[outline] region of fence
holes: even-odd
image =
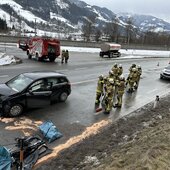
[[[62,46],[69,46],[80,47],[84,47],[99,48],[102,42],[90,42],[78,41],[62,40],[60,41]],[[125,49],[136,49],[153,50],[169,50],[170,48],[170,47],[165,45],[163,46],[148,45],[136,44],[132,44],[128,45],[126,44],[122,44],[122,48]],[[20,40],[23,40],[27,38],[27,37],[12,36],[4,35],[0,35],[0,42],[7,43],[17,43],[19,39]]]

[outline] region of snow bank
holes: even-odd
[[[11,55],[7,55],[4,53],[0,53],[0,66],[4,65],[13,64],[11,63],[16,63],[16,61],[15,57]]]

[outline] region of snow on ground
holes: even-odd
[[[140,58],[148,58],[165,57],[169,57],[170,59],[170,51],[166,51],[148,50],[135,50],[131,49],[129,50],[121,49],[120,51],[122,55],[121,56],[121,57],[115,59],[123,59]],[[93,53],[97,53],[99,56],[100,48],[95,48],[79,47],[61,46],[61,50],[66,49],[70,51],[71,52],[82,52]],[[0,53],[0,65],[4,65],[9,64],[16,62],[14,56],[9,56],[4,53]],[[16,44],[12,43],[4,44],[5,43],[0,43],[0,47],[7,47],[11,48],[12,47],[16,48]]]
[[[129,50],[121,49],[120,52],[122,55],[120,58],[139,58],[160,57],[170,57],[170,51],[165,51],[149,50],[135,50],[131,49]],[[100,52],[100,48],[94,48],[78,47],[70,47],[62,46],[61,49],[66,49],[73,52],[83,52],[94,53],[98,53]]]
[[[13,64],[11,63],[16,63],[15,57],[11,55],[8,55],[4,53],[0,53],[0,66],[4,65]]]

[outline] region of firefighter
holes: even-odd
[[[122,105],[122,100],[124,92],[126,87],[125,83],[125,79],[122,75],[119,79],[119,81],[117,81],[117,104],[116,102],[115,107],[121,107]]]
[[[108,83],[106,84],[105,93],[105,113],[104,111],[105,114],[109,114],[113,106],[113,102],[114,90],[114,81],[111,77],[109,80],[108,78]]]
[[[112,68],[113,74],[114,74],[114,78],[117,79],[118,77],[118,71],[119,69],[117,63],[115,63]]]
[[[112,70],[110,70],[109,73],[108,78],[112,78],[113,79],[114,78],[114,74]]]
[[[133,92],[136,85],[137,77],[138,73],[137,75],[137,69],[136,68],[132,68],[132,70],[130,72],[126,81],[126,86],[128,83],[129,87],[128,92]]]
[[[111,70],[110,70],[108,75],[104,77],[104,89],[106,85],[107,85],[108,81],[110,78],[114,79],[113,71]]]
[[[67,49],[65,52],[65,63],[67,63],[69,58],[69,53]]]
[[[137,74],[136,83],[135,81],[136,85],[135,87],[137,90],[139,83],[142,72],[142,69],[140,65],[138,65],[137,68]]]
[[[133,68],[136,68],[136,64],[132,64],[130,68],[129,69],[130,73],[131,73]]]
[[[97,86],[96,93],[96,98],[95,105],[97,108],[100,104],[100,99],[103,94],[103,90],[104,80],[104,76],[102,75],[101,74],[98,78]]]
[[[123,72],[123,68],[121,64],[119,64],[118,67],[118,76],[121,76]]]
[[[65,55],[65,50],[62,50],[61,59],[61,63],[64,63]]]

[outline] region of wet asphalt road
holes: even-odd
[[[170,58],[126,59],[116,59],[100,58],[97,53],[88,53],[70,52],[70,59],[68,64],[60,64],[60,58],[56,59],[56,63],[44,62],[40,62],[33,60],[28,60],[26,54],[21,50],[11,46],[12,47],[7,46],[5,47],[1,45],[0,47],[0,51],[5,51],[9,54],[12,54],[22,59],[24,63],[10,66],[0,66],[0,84],[8,80],[14,76],[23,72],[43,70],[55,70],[66,74],[72,85],[72,92],[68,99],[65,103],[57,103],[51,106],[41,109],[27,111],[23,116],[18,118],[1,120],[0,125],[1,130],[0,137],[0,144],[11,143],[14,137],[26,134],[30,131],[36,131],[35,124],[40,121],[51,120],[63,134],[65,136],[53,144],[55,145],[61,143],[73,136],[82,132],[84,128],[93,124],[94,123],[103,119],[110,119],[113,121],[129,113],[155,99],[156,95],[163,95],[170,91],[170,86],[169,81],[164,81],[159,79],[160,72],[169,62]],[[97,79],[98,75],[102,74],[107,75],[109,71],[114,63],[122,63],[124,70],[124,76],[127,77],[129,67],[133,63],[141,65],[143,72],[138,90],[132,94],[125,93],[123,100],[123,105],[121,109],[113,109],[109,116],[102,113],[95,113],[94,110],[95,94]],[[20,127],[22,124],[30,127],[24,128]],[[157,65],[159,61],[159,67]]]

